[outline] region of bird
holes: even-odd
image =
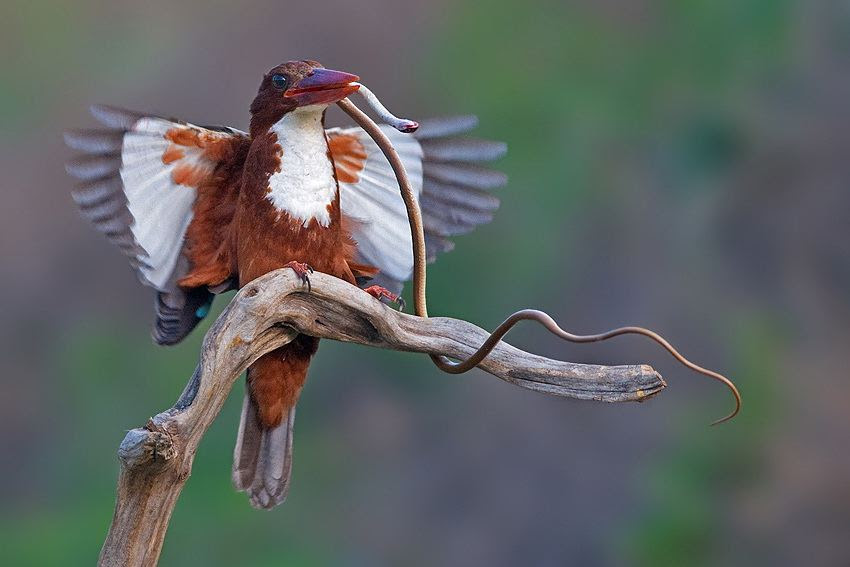
[[[200,126],[181,120],[104,105],[91,106],[91,113],[103,127],[65,132],[66,145],[80,153],[68,161],[66,170],[80,181],[71,194],[83,217],[124,252],[143,284],[155,289],[153,339],[159,345],[175,345],[188,335],[209,312],[215,296],[246,285],[264,274],[282,268],[292,268],[309,290],[309,274],[316,270],[357,285],[379,300],[400,303],[403,284],[410,279],[413,267],[409,222],[392,169],[374,141],[359,127],[325,128],[325,109],[359,90],[358,75],[329,69],[311,59],[280,63],[264,74],[251,106],[248,132],[225,126]],[[455,246],[450,239],[491,221],[500,201],[491,191],[507,183],[506,175],[481,164],[503,157],[507,144],[466,136],[479,122],[474,115],[428,119],[412,134],[381,126],[398,152],[411,179],[422,213],[429,262]],[[299,334],[292,342],[260,357],[249,367],[232,471],[235,489],[246,492],[253,507],[270,509],[286,500],[291,480],[295,408],[319,339]]]

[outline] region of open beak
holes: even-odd
[[[329,104],[337,102],[358,90],[359,86],[358,81],[359,77],[349,73],[322,68],[315,68],[309,75],[303,78],[283,93],[285,97],[295,99],[301,107],[316,104]]]

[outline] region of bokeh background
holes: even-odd
[[[429,273],[430,308],[492,328],[509,312],[525,306],[543,307],[576,332],[595,332],[625,324],[646,325],[663,333],[687,355],[736,379],[746,401],[740,418],[715,429],[706,425],[730,409],[725,389],[680,367],[649,341],[626,337],[598,346],[563,345],[532,324],[512,332],[511,342],[543,354],[585,362],[654,364],[670,383],[666,392],[644,404],[614,405],[556,399],[518,389],[477,371],[457,378],[439,373],[425,357],[325,342],[299,405],[293,490],[286,504],[269,513],[256,511],[230,485],[229,470],[242,392],[238,386],[201,447],[165,543],[162,565],[850,565],[850,137],[850,10],[846,2],[774,0],[437,1],[433,2],[146,2],[5,0],[0,8],[0,190],[0,354],[3,384],[0,399],[0,562],[6,565],[92,565],[111,519],[117,469],[116,448],[125,432],[173,403],[194,368],[205,325],[177,348],[157,348],[149,339],[152,294],[138,284],[123,258],[79,218],[70,199],[61,130],[94,125],[85,108],[97,101],[208,123],[244,126],[261,73],[283,60],[308,57],[357,74],[397,113],[414,117],[475,112],[482,118],[478,135],[508,141],[511,150],[501,166],[511,177],[495,222],[463,238]],[[328,121],[346,123],[334,108]]]

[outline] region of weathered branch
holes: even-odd
[[[394,311],[352,285],[319,272],[311,276],[312,289],[309,293],[290,269],[282,269],[262,277],[240,291],[205,336],[198,367],[175,406],[150,419],[145,427],[129,431],[118,450],[121,466],[114,517],[100,556],[100,565],[121,566],[156,565],[171,514],[190,471],[197,446],[222,407],[238,375],[258,357],[291,341],[298,333],[383,348],[466,358],[489,336],[487,332],[466,321],[444,317],[422,318]],[[615,402],[640,401],[659,392],[666,386],[660,375],[647,365],[611,366],[586,365],[557,361],[530,354],[501,342],[479,366],[491,374],[521,387],[567,397]]]

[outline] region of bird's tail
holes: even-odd
[[[287,499],[292,467],[293,429],[296,403],[305,380],[310,359],[317,347],[317,339],[300,335],[293,343],[262,356],[249,369],[238,435],[234,452],[232,479],[237,490],[247,492],[252,506],[269,510]]]
[[[270,509],[283,502],[287,496],[290,482],[292,463],[293,429],[295,413],[295,405],[282,416],[280,424],[272,428],[265,428],[260,425],[256,403],[251,395],[250,388],[246,387],[241,417],[234,455],[232,479],[237,490],[247,492],[252,505],[256,508]]]

